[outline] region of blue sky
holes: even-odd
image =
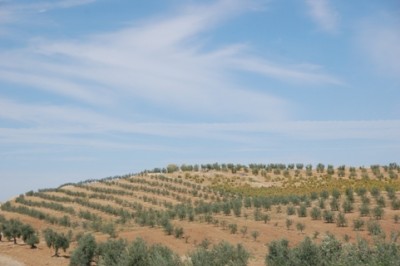
[[[398,0],[370,1],[289,0],[222,0],[192,1],[174,0],[152,1],[104,0],[60,0],[24,1],[0,0],[0,156],[1,200],[32,189],[56,186],[63,183],[140,171],[173,163],[210,163],[214,162],[255,163],[294,162],[358,165],[383,164],[399,161],[400,141],[400,6]]]

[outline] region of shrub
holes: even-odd
[[[351,201],[349,202],[354,202],[354,193],[352,188],[346,188],[345,195],[346,193],[347,200]]]
[[[248,260],[250,255],[244,248],[240,243],[236,247],[228,243],[223,241],[216,245],[210,250],[200,247],[190,254],[191,261],[193,266],[214,265],[228,265],[243,266],[247,265]]]
[[[126,240],[118,239],[120,240],[109,240],[103,243],[101,243],[97,245],[96,254],[99,258],[98,261],[98,265],[101,266],[119,266],[121,261],[122,261],[123,254],[126,250],[127,244]]]
[[[265,224],[266,223],[269,221],[270,221],[271,218],[270,217],[268,214],[264,214],[262,217],[262,218]]]
[[[32,249],[36,247],[36,243],[37,245],[39,242],[39,238],[37,234],[31,225],[25,224],[24,223],[21,227],[21,232],[22,240],[29,245],[31,245],[31,247]]]
[[[294,215],[295,213],[295,207],[293,205],[289,205],[287,208],[287,215]]]
[[[369,204],[370,202],[370,201],[369,197],[366,196],[362,196],[361,198],[361,202],[364,204]]]
[[[256,221],[260,221],[262,218],[261,210],[258,208],[257,207],[254,211],[254,220]]]
[[[382,229],[379,223],[375,221],[371,220],[367,222],[367,229],[370,235],[375,235],[375,236],[379,235],[383,233]]]
[[[302,233],[305,228],[305,224],[303,223],[297,223],[296,225],[296,229]]]
[[[338,227],[343,227],[347,226],[347,219],[346,219],[344,214],[343,213],[339,213],[336,219],[337,228]]]
[[[329,195],[329,192],[325,190],[324,190],[320,192],[320,197],[325,200],[328,199]]]
[[[367,191],[366,188],[362,187],[360,187],[356,189],[356,191],[357,195],[361,197],[365,195]]]
[[[379,220],[382,219],[384,213],[384,209],[381,207],[380,206],[376,206],[373,210],[373,217],[374,215],[375,219]]]
[[[292,256],[292,265],[320,265],[321,259],[319,247],[315,244],[313,243],[309,237],[306,237],[303,241],[296,246],[292,251],[291,258]]]
[[[10,219],[10,220],[4,223],[3,226],[3,232],[5,237],[10,240],[13,239],[15,245],[17,242],[17,240],[16,239],[21,237],[21,230],[23,226],[22,222],[20,220],[14,219]]]
[[[377,198],[376,201],[377,205],[383,208],[386,206],[385,200],[383,196],[381,196]]]
[[[353,203],[349,200],[345,200],[342,205],[343,211],[346,213],[352,212],[353,210]]]
[[[58,252],[61,247],[65,253],[69,246],[70,242],[67,236],[64,235],[64,233],[58,233],[49,228],[48,228],[43,231],[47,247],[49,248],[53,248],[55,252],[54,256],[59,256]]]
[[[339,199],[341,195],[340,191],[336,189],[333,189],[332,192],[332,197],[336,199]]]
[[[372,187],[370,191],[371,195],[376,198],[379,196],[380,196],[380,192],[379,188],[375,187]]]
[[[96,242],[94,238],[91,234],[86,234],[79,239],[77,248],[73,251],[72,256],[71,254],[70,266],[90,266],[95,253],[96,247]]]
[[[314,200],[318,199],[318,193],[316,192],[311,192],[310,195],[310,199],[314,201]]]
[[[367,216],[370,214],[370,209],[368,204],[363,203],[360,207],[359,209],[360,213],[360,214],[362,217]]]
[[[275,240],[269,243],[268,248],[268,255],[267,255],[265,260],[265,264],[271,266],[288,266],[292,264],[289,260],[290,251],[289,247],[289,243],[286,239],[282,239],[280,240]]]
[[[320,209],[325,209],[325,200],[321,198],[320,198],[318,202],[318,205]]]
[[[182,238],[184,233],[184,231],[182,227],[175,227],[174,232],[175,239],[176,238]]]
[[[293,220],[289,219],[286,219],[286,227],[288,231],[293,223]]]
[[[299,208],[297,210],[298,217],[306,217],[307,215],[307,209],[305,205],[303,204],[301,204]]]
[[[310,215],[313,220],[317,220],[321,218],[321,209],[317,207],[313,207],[310,211]]]
[[[237,230],[237,224],[229,224],[229,227],[228,225],[231,234],[236,234]]]
[[[364,225],[364,220],[360,219],[356,219],[354,220],[353,221],[353,227],[354,231],[361,231],[363,229]]]
[[[255,242],[260,234],[259,231],[252,231],[251,235],[253,238]]]
[[[323,218],[326,223],[333,223],[335,219],[335,215],[334,212],[327,210],[326,209],[323,213]]]
[[[395,210],[400,210],[400,200],[398,199],[394,199],[391,201],[392,209]]]
[[[339,209],[339,203],[338,199],[334,197],[335,198],[332,198],[330,203],[330,207],[332,211],[338,211]]]

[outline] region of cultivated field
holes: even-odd
[[[224,241],[234,245],[242,244],[250,255],[247,265],[265,265],[265,259],[269,249],[267,244],[280,239],[288,239],[290,248],[296,246],[307,237],[320,244],[326,235],[332,234],[343,243],[356,243],[361,236],[371,244],[378,238],[388,241],[400,231],[400,178],[400,168],[396,163],[385,166],[355,167],[343,166],[290,164],[248,165],[216,164],[171,166],[161,169],[155,169],[137,174],[85,181],[77,184],[66,184],[59,187],[28,192],[2,204],[0,214],[5,225],[9,219],[18,218],[22,223],[31,225],[39,234],[40,242],[34,250],[19,237],[16,244],[4,237],[0,243],[0,260],[15,260],[12,265],[69,265],[71,254],[77,245],[77,240],[85,233],[91,233],[99,243],[112,239],[127,239],[129,243],[139,236],[150,245],[160,243],[179,255],[180,259],[188,263],[190,255],[200,247],[210,247]],[[63,233],[70,240],[70,247],[64,252],[61,248],[58,256],[53,256],[54,250],[47,248],[44,231],[48,227],[59,233]],[[91,264],[95,265],[99,258],[95,256]]]

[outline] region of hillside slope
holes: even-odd
[[[27,192],[2,205],[0,214],[7,219],[16,218],[31,225],[40,232],[49,227],[66,234],[70,231],[75,235],[91,231],[100,242],[110,238],[123,238],[132,240],[139,236],[149,243],[162,243],[184,257],[206,239],[213,245],[223,240],[236,244],[241,242],[251,254],[250,265],[263,265],[267,251],[266,243],[285,237],[293,246],[307,236],[318,239],[328,231],[339,238],[354,242],[358,236],[371,239],[372,235],[367,229],[367,223],[377,222],[386,234],[400,229],[394,218],[400,215],[399,178],[400,168],[395,164],[365,168],[318,166],[272,164],[268,165],[253,164],[248,166],[228,164],[210,164],[199,166],[184,165],[180,167],[173,165],[136,174],[63,185],[58,188]],[[32,250],[21,242],[16,246],[9,242],[0,242],[0,253],[16,258],[28,265],[69,265],[68,257],[76,244],[72,242],[71,248],[60,258],[53,258],[42,240],[37,249]],[[359,230],[354,228],[354,220],[363,220],[364,226]],[[330,212],[334,217],[331,222],[326,217]],[[380,216],[375,212],[379,209],[384,211]],[[363,210],[366,205],[369,211]]]

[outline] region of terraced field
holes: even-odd
[[[268,249],[267,244],[274,240],[286,238],[292,247],[308,236],[318,242],[328,231],[341,240],[354,243],[359,236],[370,240],[379,235],[399,231],[400,199],[400,182],[398,177],[400,169],[397,164],[356,168],[343,166],[336,168],[319,165],[314,168],[310,165],[254,164],[248,166],[228,164],[211,164],[199,166],[180,166],[170,165],[164,169],[156,169],[137,174],[87,181],[76,184],[68,184],[55,188],[28,192],[2,204],[0,214],[7,219],[16,218],[32,226],[40,232],[49,227],[71,236],[72,246],[60,258],[52,257],[52,253],[46,246],[42,236],[37,249],[31,249],[19,239],[17,247],[4,240],[0,245],[0,253],[17,259],[27,265],[68,265],[70,253],[76,245],[75,237],[91,231],[99,242],[111,238],[123,238],[130,240],[140,237],[150,244],[159,243],[165,245],[184,258],[204,241],[215,244],[223,240],[233,244],[241,243],[250,253],[249,265],[263,265]]]

